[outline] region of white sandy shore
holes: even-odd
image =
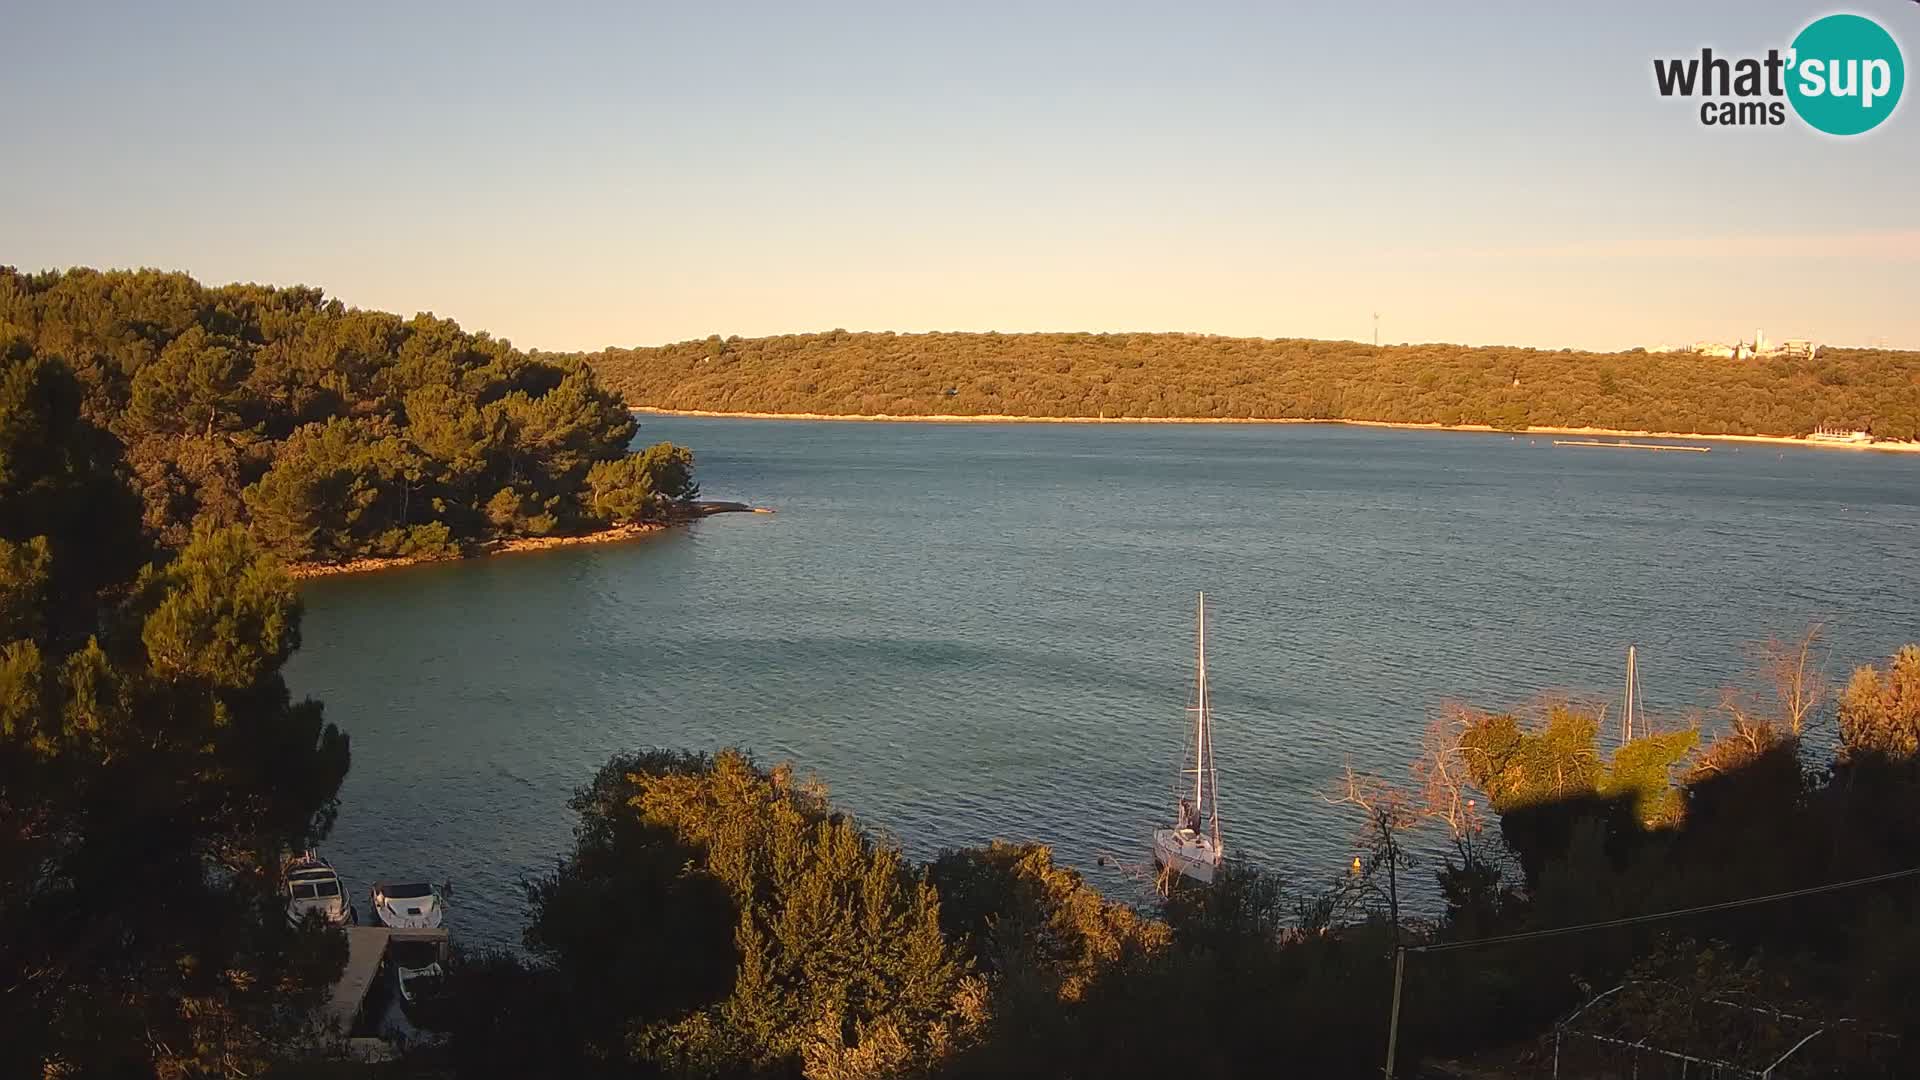
[[[1285,418],[1054,417],[995,414],[963,415],[919,415],[738,412],[668,409],[644,406],[629,406],[636,413],[696,417],[859,422],[1000,423],[1149,424],[1329,424],[1398,429],[1512,434],[1592,436],[1701,440],[1787,446],[1805,448],[1920,453],[1920,442],[1881,442],[1866,444],[1819,442],[1796,436],[1712,434],[1576,427],[1537,426],[1511,430],[1476,424],[1451,425],[1359,420],[1316,420]]]

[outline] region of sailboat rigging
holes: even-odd
[[[1621,745],[1632,741],[1634,737],[1635,722],[1642,712],[1640,687],[1637,669],[1637,647],[1631,644],[1627,652],[1626,672],[1621,733]]]
[[[1174,827],[1154,830],[1153,845],[1155,862],[1169,872],[1183,875],[1203,883],[1210,883],[1223,857],[1217,801],[1217,770],[1215,766],[1210,695],[1206,664],[1206,623],[1205,595],[1201,592],[1198,603],[1197,658],[1194,703],[1188,708],[1195,721],[1189,768],[1184,770]],[[1191,795],[1187,794],[1184,777],[1192,776]]]

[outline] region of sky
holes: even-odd
[[[0,265],[182,268],[202,281],[316,285],[353,306],[441,315],[534,349],[581,349],[818,330],[1168,331],[1371,340],[1420,341],[1600,348],[1767,336],[1920,349],[1920,103],[1909,99],[1875,132],[1843,140],[1803,127],[1702,127],[1697,106],[1654,91],[1654,57],[1763,54],[1833,7],[1768,0],[1675,3],[1065,4],[59,4],[0,1]],[[1860,0],[1850,10],[1878,19],[1920,63],[1920,2]]]

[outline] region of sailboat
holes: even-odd
[[[1217,810],[1217,772],[1215,768],[1209,690],[1206,668],[1205,595],[1201,592],[1198,605],[1197,674],[1194,704],[1188,708],[1195,721],[1189,769],[1184,770],[1174,827],[1155,830],[1153,836],[1154,859],[1159,866],[1203,883],[1210,883],[1224,856]],[[1191,775],[1191,795],[1184,779]]]

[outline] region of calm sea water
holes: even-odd
[[[641,436],[695,446],[705,493],[775,507],[778,515],[723,515],[656,538],[310,582],[304,642],[288,677],[352,734],[354,763],[329,851],[360,897],[374,878],[427,876],[454,882],[454,924],[468,940],[515,942],[525,915],[517,878],[551,864],[570,839],[566,797],[614,752],[643,747],[749,747],[765,762],[789,760],[830,782],[837,801],[920,856],[997,837],[1041,839],[1107,889],[1131,888],[1099,855],[1144,862],[1146,832],[1168,816],[1185,733],[1195,592],[1206,589],[1226,841],[1308,885],[1352,858],[1354,820],[1323,798],[1344,762],[1401,777],[1425,723],[1447,699],[1513,705],[1555,689],[1617,697],[1627,643],[1638,642],[1646,707],[1671,719],[1704,709],[1751,668],[1749,643],[1826,620],[1836,676],[1920,636],[1920,458],[1723,445],[1706,454],[1555,448],[1544,438],[1295,426],[922,425],[651,418]]]

